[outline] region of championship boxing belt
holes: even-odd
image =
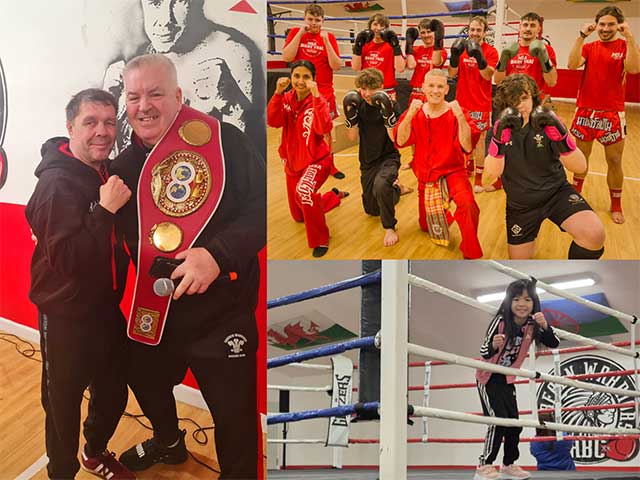
[[[425,183],[425,193],[424,197],[426,214],[426,220],[428,229],[428,233],[432,242],[438,245],[445,246],[449,246],[449,234],[447,217],[445,213],[449,207],[449,198],[448,187],[444,176],[432,183]]]
[[[139,179],[137,200],[138,210],[139,242],[136,282],[133,302],[127,328],[128,336],[135,341],[156,346],[161,339],[171,300],[171,295],[161,296],[154,292],[154,279],[150,274],[150,268],[156,256],[173,257],[179,252],[191,247],[214,214],[222,198],[225,180],[225,168],[220,136],[220,124],[216,119],[183,105],[172,125],[147,157]]]

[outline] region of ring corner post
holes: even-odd
[[[382,260],[382,328],[381,361],[384,366],[381,370],[380,427],[380,479],[406,480],[407,470],[407,378],[408,310],[408,260]]]

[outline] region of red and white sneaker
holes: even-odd
[[[108,480],[132,480],[136,478],[135,474],[126,467],[115,458],[115,454],[106,450],[100,454],[92,457],[87,456],[83,447],[81,458],[81,465],[84,470],[91,473],[96,476]]]
[[[513,480],[527,479],[531,478],[531,475],[520,467],[514,464],[507,466],[503,465],[500,469],[501,478],[504,479],[515,479]]]
[[[475,474],[473,480],[498,480],[501,478],[499,473],[493,465],[481,465],[483,466],[478,466]]]

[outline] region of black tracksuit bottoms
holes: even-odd
[[[49,477],[55,479],[74,478],[80,467],[78,459],[81,406],[84,391],[89,385],[90,397],[87,417],[84,422],[83,431],[89,456],[104,452],[125,409],[128,396],[125,373],[126,361],[126,343],[125,320],[117,306],[102,306],[90,314],[80,318],[67,315],[55,315],[39,312],[40,341],[42,356],[41,400],[45,413],[45,430],[46,450],[49,461],[47,468]]]
[[[486,416],[515,419],[519,418],[516,397],[515,385],[507,383],[505,375],[493,374],[486,385],[478,384],[478,389],[484,414]],[[498,454],[501,444],[504,438],[504,448],[503,465],[512,465],[519,457],[519,436],[522,431],[522,427],[507,427],[488,425],[483,452],[480,458],[480,465],[493,464]]]
[[[177,441],[179,432],[175,398],[172,389],[183,380],[188,368],[192,371],[214,421],[215,446],[221,473],[220,479],[256,479],[258,470],[258,425],[256,391],[256,353],[247,351],[244,357],[228,357],[228,349],[220,351],[216,356],[189,353],[189,345],[183,345],[179,352],[167,347],[167,342],[163,341],[157,346],[149,346],[131,341],[130,346],[130,356],[129,384],[141,407],[142,411],[152,424],[156,441],[166,447]],[[221,343],[216,347],[225,347]]]

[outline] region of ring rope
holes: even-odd
[[[465,304],[495,316],[496,308],[490,305],[483,303],[435,283],[409,273],[408,278],[410,284],[420,287],[430,292],[444,295]],[[617,347],[585,337],[562,330],[554,327],[554,332],[560,338],[590,345],[596,346],[600,349],[615,352],[625,356],[634,357],[638,357],[640,353]],[[527,279],[532,278],[527,276]]]
[[[268,425],[283,423],[294,422],[316,418],[341,417],[367,411],[377,411],[380,406],[380,402],[368,402],[364,403],[358,403],[351,405],[346,405],[322,409],[284,413],[273,415],[268,415],[267,420]]]
[[[273,299],[267,302],[267,309],[275,308],[315,298],[353,288],[372,284],[380,282],[381,276],[380,270],[370,273],[335,283],[311,289],[294,294]]]
[[[534,379],[538,379],[586,390],[608,393],[613,393],[621,396],[640,397],[640,392],[635,390],[627,390],[619,388],[615,388],[605,387],[597,384],[579,381],[540,372],[501,366],[461,356],[438,350],[409,343],[408,346],[408,352],[414,354],[430,358],[449,361],[456,364],[491,372],[517,376]]]
[[[279,367],[290,363],[303,361],[309,359],[333,355],[354,349],[364,348],[376,345],[375,336],[369,336],[356,339],[337,344],[328,345],[309,350],[286,355],[269,359],[267,363],[267,369]]]
[[[416,406],[413,406],[414,416],[425,416],[436,418],[462,422],[509,427],[521,427],[544,428],[569,432],[617,434],[621,435],[628,434],[640,434],[640,429],[632,429],[609,427],[594,427],[578,425],[574,425],[552,422],[541,422],[532,420],[520,419],[513,419],[497,417],[487,417],[429,407]]]
[[[402,15],[388,16],[388,20],[397,20],[429,17],[443,17],[454,16],[449,11],[444,13],[419,14],[411,15]],[[325,17],[324,21],[368,21],[370,17]],[[477,9],[475,10],[468,10],[456,12],[455,16],[467,15],[478,14],[489,14],[493,13],[485,9]],[[304,21],[304,17],[286,17],[287,20],[292,21]],[[279,17],[268,16],[266,20],[278,21],[282,19]]]
[[[517,279],[531,280],[535,280],[537,286],[559,297],[568,299],[597,311],[623,319],[633,324],[638,320],[634,316],[611,308],[580,297],[576,295],[557,288],[543,282],[515,269],[502,264],[493,260],[490,260],[486,263],[493,268],[507,275]]]

